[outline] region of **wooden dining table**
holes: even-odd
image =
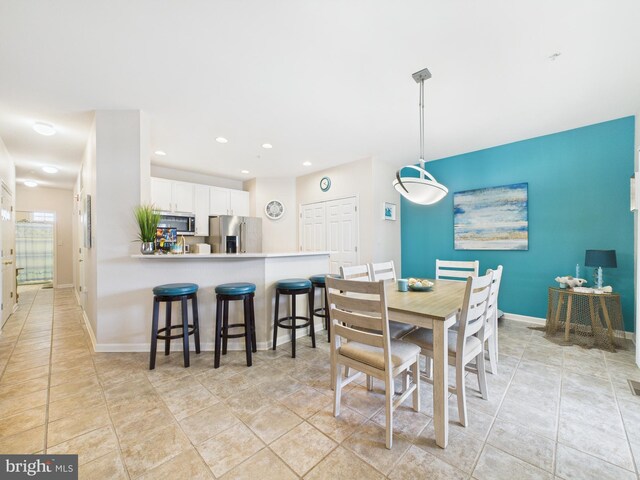
[[[389,283],[386,288],[386,296],[389,319],[403,323],[433,329],[433,395],[434,425],[436,445],[446,449],[448,442],[448,330],[456,323],[463,304],[466,282],[447,280],[431,280],[434,284],[430,291],[415,291],[399,292],[395,283]]]

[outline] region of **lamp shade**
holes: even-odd
[[[400,173],[402,169],[396,173],[396,178],[392,183],[395,189],[408,200],[414,203],[424,205],[430,205],[438,202],[447,195],[448,189],[443,185],[437,182],[434,177],[423,168],[412,165],[408,165],[402,168],[407,168],[416,170],[420,173],[420,177],[401,177]]]
[[[586,250],[585,261],[585,266],[590,267],[617,268],[616,251],[614,250]]]

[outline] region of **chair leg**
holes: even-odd
[[[426,377],[432,379],[433,377],[433,360],[432,358],[427,356],[425,359],[425,373]]]
[[[366,387],[368,391],[373,391],[373,377],[370,375],[366,375]]]
[[[462,426],[467,427],[466,395],[465,380],[465,369],[461,362],[458,357],[456,364],[456,392],[457,398],[459,419]]]
[[[421,408],[420,401],[420,374],[419,369],[420,355],[417,355],[415,363],[411,367],[412,371],[413,383],[415,385],[415,389],[413,393],[413,408],[415,412],[420,412]]]
[[[296,295],[291,293],[291,307],[292,305],[291,312],[291,332],[292,354],[292,358],[295,358],[296,352],[296,314],[297,316],[296,307]]]
[[[277,338],[278,326],[279,304],[279,292],[276,288],[275,302],[274,315],[273,340],[272,349],[276,351]]]
[[[340,416],[341,403],[342,381],[343,381],[342,374],[342,365],[338,364],[334,366],[334,402],[334,407],[333,411],[334,417]]]
[[[219,368],[220,364],[221,346],[222,315],[223,301],[217,296],[216,309],[215,338],[214,343],[215,341],[214,349],[215,347],[214,358],[214,368]]]
[[[313,308],[313,295],[310,294],[309,311],[310,333],[312,341],[312,348],[316,348],[315,328],[315,324]]]
[[[189,354],[189,337],[188,330],[189,332],[188,321],[188,309],[187,300],[184,296],[181,301],[182,310],[183,332],[183,350],[184,364],[185,368],[190,367]]]
[[[201,350],[200,349],[200,343],[199,322],[198,309],[197,296],[195,293],[192,298],[192,311],[194,326],[194,334],[195,348],[196,354],[200,354]]]
[[[393,378],[391,378],[387,375],[385,378],[385,402],[386,424],[386,440],[385,444],[387,449],[392,449],[393,424],[393,403],[394,387]]]
[[[497,358],[495,338],[496,336],[495,330],[492,335],[487,341],[488,346],[489,358],[491,368],[491,372],[494,376],[498,374],[497,365],[498,361]]]
[[[252,326],[250,314],[250,300],[248,294],[243,300],[244,311],[245,345],[247,366],[252,366],[252,349],[253,345],[252,336]]]
[[[486,400],[488,399],[488,388],[486,378],[486,370],[485,362],[484,351],[481,351],[476,358],[476,363],[478,378],[479,389],[483,399]]]
[[[150,353],[150,360],[149,369],[154,371],[155,366],[157,347],[157,338],[159,310],[159,304],[158,300],[154,297],[153,305],[152,324],[152,328],[150,346],[151,346]]]
[[[172,322],[171,318],[172,308],[172,303],[170,300],[166,302],[165,317],[165,323],[166,333],[165,331],[166,336],[171,336],[171,328]],[[165,340],[165,356],[170,354],[170,344],[171,340],[167,337]]]
[[[229,305],[229,301],[224,299],[223,304],[223,324],[222,347],[222,355],[226,355],[227,351],[228,339],[228,327]]]

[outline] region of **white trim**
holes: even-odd
[[[501,318],[508,321],[513,321],[520,322],[529,323],[542,326],[546,325],[546,318],[534,317],[524,315],[508,313],[505,312]],[[631,332],[615,330],[614,335],[619,338],[621,337],[630,340],[636,345],[635,333]]]
[[[88,318],[85,311],[83,309],[82,313],[86,328],[89,334],[94,352],[111,351],[112,353],[120,350],[98,350],[101,346],[97,344],[96,338]],[[125,349],[120,351],[126,351]]]

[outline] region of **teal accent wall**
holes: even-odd
[[[604,283],[621,294],[625,330],[634,331],[634,246],[633,215],[629,208],[630,178],[634,172],[634,117],[627,117],[598,124],[447,158],[428,163],[427,170],[449,188],[449,194],[438,205],[420,206],[401,199],[401,214],[402,277],[433,277],[435,273],[435,259],[458,260],[479,260],[481,271],[503,264],[504,274],[500,296],[500,308],[506,312],[542,318],[546,317],[548,287],[555,285],[555,276],[574,275],[576,263],[580,264],[581,274],[592,285],[592,269],[584,267],[585,249],[616,249],[618,269],[604,269]],[[453,192],[522,182],[528,182],[529,249],[525,251],[454,251],[453,228]]]

